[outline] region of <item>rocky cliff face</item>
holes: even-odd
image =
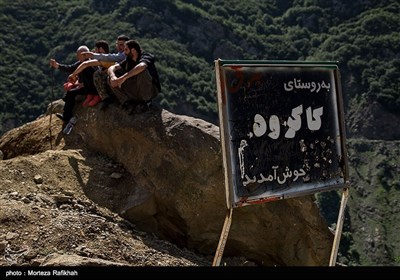
[[[400,139],[400,135],[399,116],[384,109],[382,105],[375,101],[368,104],[364,102],[359,102],[358,98],[351,101],[347,115],[347,120],[348,136],[351,138],[364,138],[374,140],[396,140]]]
[[[67,136],[60,131],[60,122],[53,117],[52,135],[50,135],[49,115],[9,132],[0,139],[0,147],[6,159],[25,154],[35,154],[52,148],[73,149],[86,149],[108,157],[122,165],[126,172],[114,174],[117,190],[106,191],[93,197],[95,203],[105,206],[131,222],[144,231],[153,233],[178,245],[208,255],[215,253],[226,212],[224,180],[218,127],[202,120],[184,116],[175,115],[157,107],[147,112],[130,116],[116,106],[112,106],[104,112],[96,108],[83,108],[78,105],[75,112],[79,119],[71,134]],[[244,257],[263,265],[328,265],[333,237],[311,196],[297,198],[234,209],[233,220],[224,254]],[[85,183],[81,181],[81,187],[85,189]]]

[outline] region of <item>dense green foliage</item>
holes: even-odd
[[[34,119],[44,112],[48,103],[63,96],[62,84],[67,76],[50,68],[48,59],[53,58],[60,62],[74,63],[77,46],[85,44],[92,48],[95,41],[102,39],[107,40],[112,50],[117,35],[124,34],[139,40],[145,50],[155,55],[162,85],[162,91],[157,101],[161,107],[176,113],[190,115],[218,123],[214,66],[214,59],[299,60],[338,61],[341,72],[346,111],[352,99],[357,99],[359,104],[377,101],[389,112],[399,114],[400,104],[400,3],[396,0],[349,1],[299,0],[276,1],[272,0],[251,1],[169,0],[146,1],[142,0],[92,0],[46,1],[0,0],[0,134]],[[361,207],[351,200],[349,204],[353,209],[347,216],[341,243],[339,261],[349,265],[366,264],[398,264],[400,247],[393,242],[384,245],[381,236],[398,242],[398,236],[391,228],[397,228],[395,220],[379,216],[382,221],[374,222],[365,217],[356,218]],[[393,205],[400,185],[394,156],[386,159],[367,153],[371,149],[367,144],[353,143],[351,152],[363,154],[351,157],[352,172],[359,175],[355,180],[366,180],[367,190],[357,186],[354,199],[367,197],[361,190],[377,194],[362,206],[368,212],[372,204]],[[340,196],[336,191],[317,195],[321,209],[329,224],[335,225]],[[358,171],[360,161],[368,162],[368,156],[374,157],[378,162],[369,169]],[[376,226],[362,230],[362,222],[377,223]],[[379,255],[379,259],[373,260],[371,248]],[[378,168],[376,174],[370,174],[374,168]],[[380,213],[386,213],[384,209],[379,208]],[[367,237],[369,244],[363,244]],[[361,105],[356,110],[363,111]]]
[[[400,167],[398,163],[400,154],[400,141],[388,141],[352,139],[348,141],[350,177],[351,186],[349,190],[350,194],[346,209],[343,229],[338,256],[338,261],[347,265],[387,265],[396,266],[400,265],[400,237],[398,233],[400,229],[400,219],[398,202],[400,198]],[[333,229],[336,225],[341,199],[341,191],[332,191],[316,194],[317,201],[322,213]]]
[[[343,261],[349,261],[354,264],[354,260],[355,253],[359,254],[358,264],[367,265],[400,265],[400,238],[399,234],[400,228],[400,219],[398,202],[400,198],[400,168],[399,164],[400,150],[400,141],[389,142],[383,141],[370,141],[353,139],[349,141],[349,157],[351,181],[356,183],[351,190],[351,196],[348,203],[348,211],[351,218],[347,221],[348,228],[347,230],[352,233],[353,240],[350,245],[346,255],[342,254]]]

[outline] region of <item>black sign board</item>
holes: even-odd
[[[343,187],[347,183],[348,173],[345,145],[345,135],[339,70],[335,62],[262,61],[215,60],[215,64],[217,84],[221,139],[223,155],[228,208],[304,195]]]

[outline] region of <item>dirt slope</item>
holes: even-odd
[[[67,138],[61,133],[61,122],[53,119],[52,134],[55,139],[51,145],[48,139],[34,139],[42,134],[32,132],[29,137],[19,138],[14,149],[22,155],[0,161],[0,266],[78,265],[97,266],[111,265],[138,266],[211,266],[214,256],[203,256],[159,239],[152,235],[137,230],[134,225],[123,219],[109,209],[111,203],[104,198],[120,196],[121,190],[129,186],[130,176],[121,165],[99,154],[93,153],[77,143],[73,137]],[[248,265],[252,263],[240,258],[234,259],[224,258],[221,265]],[[2,137],[12,137],[11,133],[18,133],[18,129]],[[44,118],[42,122],[49,122],[48,118]],[[10,154],[9,150],[3,154]]]

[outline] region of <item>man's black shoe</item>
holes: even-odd
[[[148,109],[147,105],[145,103],[141,103],[135,108],[135,112],[140,113],[146,112]]]
[[[113,103],[113,102],[112,98],[108,98],[104,99],[101,103],[100,108],[100,110],[106,110],[104,109],[108,108],[109,105]]]
[[[103,101],[102,101],[100,105],[100,110],[105,110],[109,105],[107,102]]]
[[[130,107],[127,109],[128,115],[132,115],[137,111],[137,107],[141,105],[136,102],[132,102],[134,103],[131,103]]]
[[[135,111],[135,109],[139,103],[137,101],[133,100],[128,100],[124,102],[121,106],[121,108],[127,112],[128,112],[129,115],[133,114]]]
[[[66,121],[63,115],[64,114],[58,113],[56,113],[56,116],[64,122]]]
[[[125,102],[121,104],[121,108],[125,110],[129,110],[130,109],[132,104],[132,100],[129,100],[125,101]]]
[[[152,100],[147,101],[143,102],[142,102],[137,105],[139,106],[136,106],[135,111],[135,112],[139,113],[143,113],[149,110],[152,105]]]
[[[146,101],[145,103],[148,109],[150,109],[152,106],[152,100],[148,100],[150,101]]]

